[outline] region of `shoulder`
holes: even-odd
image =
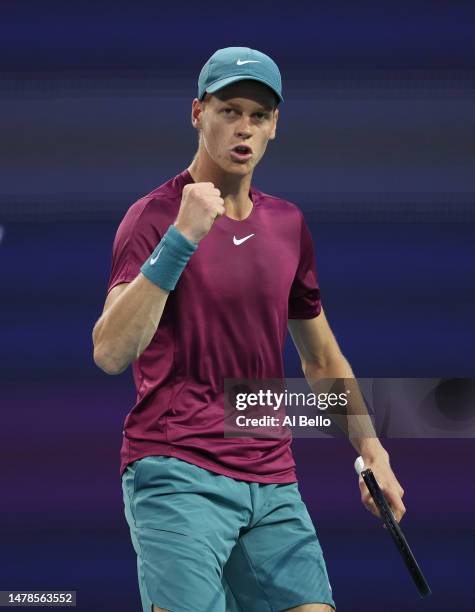
[[[284,227],[294,235],[299,235],[306,223],[303,213],[299,206],[294,202],[278,196],[266,193],[255,188],[253,191],[257,196],[258,200],[258,205],[264,215],[268,216],[269,220],[274,226],[277,224]]]
[[[159,226],[170,221],[176,213],[181,197],[181,192],[177,189],[175,177],[142,196],[129,206],[124,215],[120,225],[132,229],[142,226],[157,225]]]
[[[277,212],[280,212],[296,219],[300,221],[303,217],[303,214],[300,208],[296,203],[275,195],[269,194],[260,190],[253,188],[253,191],[259,199],[259,205],[264,208]]]

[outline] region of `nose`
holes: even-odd
[[[251,118],[243,115],[240,120],[236,126],[236,133],[237,137],[242,138],[249,138],[252,134],[250,128],[250,124]]]

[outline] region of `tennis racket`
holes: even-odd
[[[360,455],[355,462],[355,469],[358,475],[361,475],[371,495],[392,538],[422,598],[429,596],[431,594],[431,590],[418,564],[400,527],[394,516],[384,495],[377,482],[371,469],[365,469],[362,457]]]

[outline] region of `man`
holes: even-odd
[[[259,612],[270,611],[319,612],[335,609],[322,552],[315,530],[299,492],[289,439],[223,437],[223,382],[224,378],[283,379],[282,349],[288,324],[308,378],[351,378],[354,374],[339,349],[321,307],[311,236],[298,206],[251,187],[252,172],[275,135],[282,93],[279,68],[266,54],[244,47],[220,49],[203,65],[198,82],[198,96],[192,102],[191,122],[199,134],[199,148],[189,167],[132,205],[121,222],[114,242],[112,268],[104,310],[93,331],[95,363],[108,374],[119,374],[132,362],[138,400],[125,420],[121,470],[126,515],[137,557],[139,584],[144,612]],[[403,516],[402,490],[390,468],[388,455],[376,438],[357,438],[352,442],[368,467],[372,467],[399,520]],[[362,486],[363,503],[377,514]]]

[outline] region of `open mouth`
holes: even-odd
[[[231,151],[233,157],[239,160],[244,160],[244,161],[248,159],[252,156],[252,150],[249,146],[245,145],[236,145]]]

